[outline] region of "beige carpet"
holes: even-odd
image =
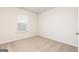
[[[0,45],[0,48],[5,48],[9,50],[9,52],[77,52],[78,51],[77,47],[76,47],[69,45],[65,44],[52,40],[41,37],[37,36],[37,37],[28,38],[28,39],[19,40],[5,44]]]

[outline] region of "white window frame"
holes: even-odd
[[[28,20],[27,16],[23,15],[18,15],[17,20],[17,32],[27,32],[27,26]],[[20,27],[21,26],[23,27]],[[24,27],[26,28],[23,28]],[[23,29],[24,29],[24,30],[23,31]]]

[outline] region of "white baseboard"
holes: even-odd
[[[19,40],[31,38],[36,36],[35,34],[34,36],[24,37],[23,37],[19,39],[17,39],[7,40],[0,42],[0,44],[7,44],[5,43],[13,42]]]
[[[48,39],[53,40],[66,44],[76,47],[79,47],[77,45],[67,42],[59,40],[53,39],[47,36],[42,35],[38,35],[38,36],[43,37]]]
[[[78,46],[70,43],[59,40],[53,39],[49,37],[41,35],[36,35],[32,36],[26,37],[27,40],[27,38],[31,38],[37,36],[39,36],[45,38],[52,40],[53,40],[66,44],[71,45],[77,47],[78,47]],[[26,38],[20,38],[22,39],[15,39],[2,42],[0,42],[0,44],[3,44],[15,41],[25,39]]]

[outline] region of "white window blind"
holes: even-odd
[[[17,19],[17,32],[26,32],[27,31],[27,27],[28,19],[27,17],[23,15],[19,15]]]

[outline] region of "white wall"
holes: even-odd
[[[41,13],[40,12],[39,19],[39,25],[40,23],[39,28],[39,35],[45,37],[50,38],[50,39],[59,41],[65,43],[76,46],[78,45],[77,40],[77,36],[75,34],[77,31],[77,8],[54,8],[54,9]]]
[[[79,7],[78,9],[78,34],[79,32]],[[78,52],[79,50],[79,34],[78,36]]]
[[[36,26],[37,28],[36,22],[37,24],[37,15],[31,12],[26,11],[22,9],[16,8],[0,8],[0,44],[7,42],[21,39],[34,36],[37,34],[37,29]],[[28,27],[28,31],[24,33],[18,33],[17,31],[16,24],[17,26],[16,22],[18,14],[19,15],[24,15],[28,17],[29,19]]]

